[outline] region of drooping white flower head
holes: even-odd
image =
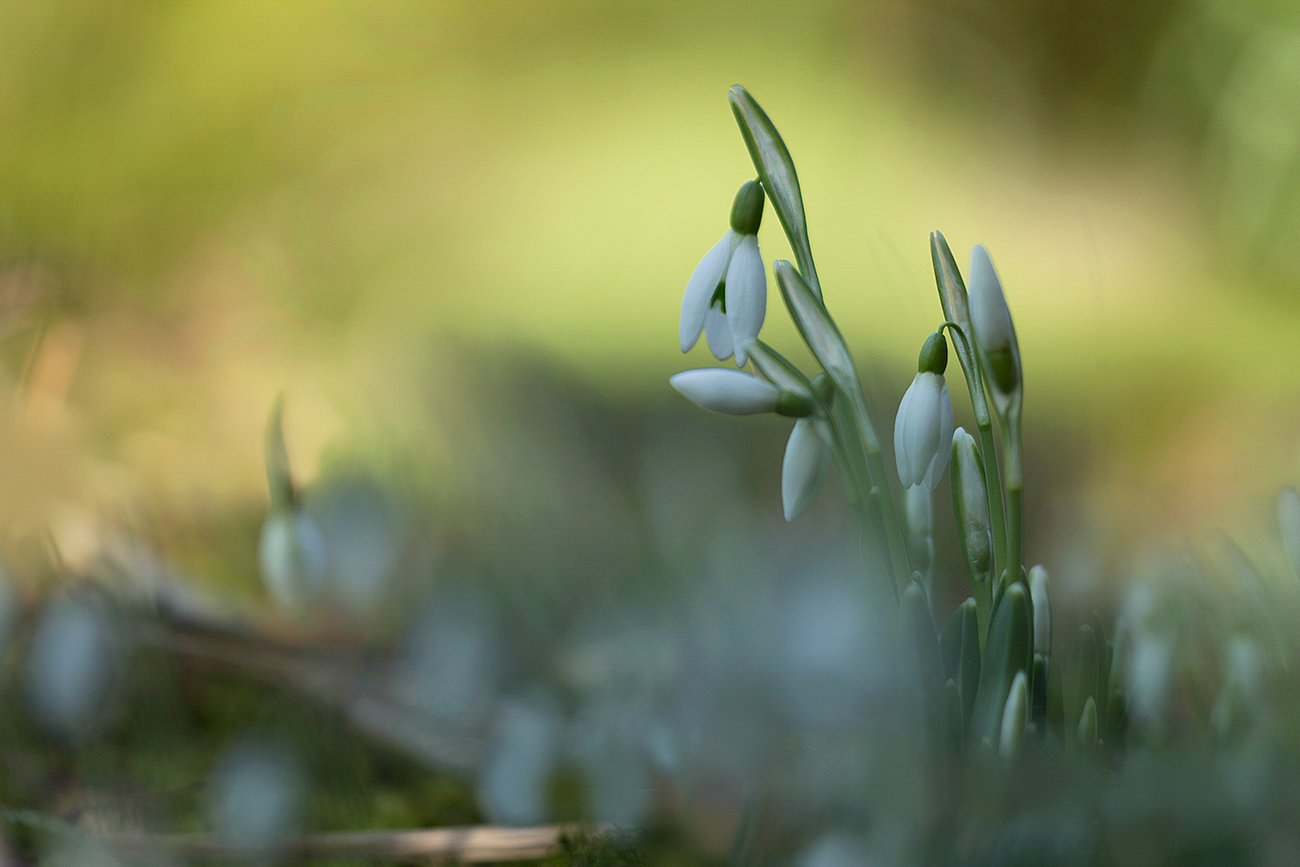
[[[902,399],[896,419],[894,443],[897,466],[901,483],[905,486],[924,484],[931,490],[935,488],[947,465],[954,431],[951,399],[943,375],[947,359],[947,343],[941,334],[934,334],[925,342],[918,365],[919,371]]]
[[[782,496],[785,519],[789,522],[802,515],[816,498],[824,484],[829,472],[831,452],[818,427],[817,421],[811,418],[799,418],[796,423],[788,441],[783,463],[782,478]]]
[[[733,205],[730,230],[702,258],[689,279],[683,297],[679,330],[679,340],[682,351],[687,352],[695,345],[702,331],[707,335],[709,348],[720,361],[735,355],[738,367],[746,363],[745,344],[758,336],[765,318],[766,302],[766,270],[758,247],[756,235],[761,219],[764,197],[762,186],[753,180],[742,186]]]
[[[781,393],[775,386],[742,371],[723,368],[704,368],[683,371],[671,376],[670,383],[674,389],[690,400],[703,408],[727,414],[740,415],[772,412],[776,410]]]

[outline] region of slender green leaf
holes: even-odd
[[[949,740],[947,725],[948,718],[938,640],[929,609],[929,603],[924,591],[916,581],[912,579],[902,594],[899,611],[900,633],[904,647],[913,659],[931,743],[939,750]]]
[[[1032,628],[1027,591],[1022,582],[1015,582],[1006,591],[995,609],[986,645],[984,661],[979,674],[977,694],[973,714],[971,736],[977,743],[987,742],[991,745],[998,743],[1001,719],[1015,674],[1027,667],[1032,643]]]

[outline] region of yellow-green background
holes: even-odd
[[[1129,547],[1244,515],[1265,520],[1276,486],[1300,477],[1300,18],[1288,3],[1155,0],[667,3],[10,2],[0,3],[0,316],[6,399],[0,422],[0,519],[14,536],[49,531],[70,558],[117,519],[262,508],[261,429],[276,392],[287,391],[291,455],[308,479],[330,449],[401,449],[418,456],[431,478],[452,478],[477,434],[462,416],[477,400],[468,359],[521,359],[556,364],[618,406],[674,406],[666,375],[713,361],[702,347],[683,360],[675,343],[681,289],[697,260],[724,230],[732,194],[753,173],[724,97],[730,84],[745,83],[782,130],[798,166],[827,303],[880,389],[901,389],[916,349],[940,320],[928,259],[928,232],[942,229],[963,261],[972,242],[987,244],[1000,270],[1020,335],[1037,482],[1086,470],[1088,484],[1036,502],[1060,517],[1060,534]],[[765,337],[793,351],[796,339],[773,292]],[[759,234],[766,259],[789,255],[774,219]]]

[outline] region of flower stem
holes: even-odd
[[[1007,498],[1007,535],[1006,544],[1007,558],[1004,570],[1007,575],[1007,586],[1020,579],[1023,557],[1022,541],[1023,525],[1023,507],[1022,503],[1023,475],[1020,414],[1017,407],[1003,417],[1006,448],[1006,474],[1005,483]]]
[[[848,395],[852,411],[850,418],[860,438],[870,483],[879,489],[881,512],[893,570],[896,594],[911,578],[912,572],[909,555],[899,519],[893,487],[883,459],[880,444],[872,425],[860,389],[856,393]]]
[[[984,466],[984,478],[993,540],[994,560],[991,573],[995,580],[1001,573],[1001,569],[1007,561],[1007,531],[1001,477],[991,420],[986,409],[984,414],[976,419],[981,441],[981,456]]]
[[[879,548],[878,541],[883,536],[887,541],[889,536],[883,513],[883,505],[878,509],[871,508],[871,492],[873,488],[869,469],[865,460],[866,450],[851,419],[847,424],[833,413],[830,417],[833,434],[833,451],[837,462],[841,466],[847,494],[862,527],[866,539],[870,540],[873,548]],[[891,550],[875,552],[884,559],[882,564],[889,574],[886,576],[896,604],[899,600],[899,582]],[[886,499],[877,495],[876,500]]]

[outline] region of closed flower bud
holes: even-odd
[[[976,341],[987,362],[992,383],[996,391],[1005,394],[1013,392],[1020,384],[1020,369],[1018,345],[1014,328],[999,279],[985,248],[976,244],[971,252],[968,280],[970,318]]]
[[[1029,572],[1029,580],[1033,614],[1034,652],[1045,657],[1049,656],[1051,647],[1051,610],[1048,573],[1042,565],[1036,565]]]
[[[973,437],[960,427],[954,433],[952,448],[953,471],[951,475],[951,485],[954,513],[957,519],[959,538],[965,560],[973,575],[983,575],[989,571],[992,558],[990,519],[985,486],[985,472],[978,448]]]
[[[796,423],[787,444],[782,468],[782,496],[785,519],[790,522],[802,515],[816,498],[824,484],[829,472],[831,452],[818,427],[818,421],[808,418],[801,418]]]
[[[755,414],[775,411],[783,393],[773,385],[742,371],[722,368],[704,368],[679,372],[670,377],[671,386],[688,399],[706,409],[733,415]]]

